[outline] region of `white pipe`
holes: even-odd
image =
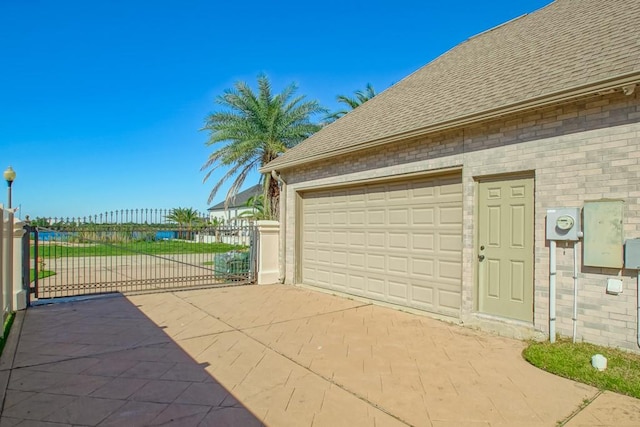
[[[640,348],[640,270],[638,270],[637,277],[637,344]]]
[[[286,196],[286,182],[282,179],[280,175],[276,170],[271,170],[271,176],[279,182],[281,186],[279,205],[280,234],[279,235],[280,240],[279,251],[279,277],[278,279],[279,283],[284,283],[286,276],[286,265],[285,261],[286,255],[286,225],[287,221],[286,216],[286,207],[287,203]]]
[[[555,343],[556,337],[555,327],[556,317],[556,241],[552,240],[550,242],[550,260],[549,267],[550,271],[549,284],[549,338],[551,343]]]
[[[577,317],[578,295],[578,261],[577,248],[578,242],[576,241],[573,245],[573,260],[574,264],[573,277],[574,292],[573,299],[574,297],[573,306],[573,343],[577,342],[576,341],[577,329]]]

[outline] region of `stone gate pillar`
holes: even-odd
[[[13,306],[13,310],[22,310],[27,308],[27,292],[29,291],[24,289],[22,275],[24,270],[23,267],[23,263],[27,260],[23,260],[22,239],[26,231],[24,228],[25,222],[21,221],[15,220],[13,226],[13,285],[12,290]]]
[[[279,271],[279,221],[257,221],[258,230],[257,273],[257,285],[278,283]]]

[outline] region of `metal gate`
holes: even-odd
[[[83,219],[51,220],[48,226],[27,227],[29,235],[30,278],[35,299],[43,299],[114,292],[131,293],[251,283],[255,281],[256,271],[256,247],[257,231],[255,226],[247,221],[239,221],[224,225],[215,226],[203,218],[180,224],[162,220],[167,216],[152,209],[143,222],[121,221],[116,212],[115,221],[107,222],[108,214]],[[161,220],[157,222],[148,221],[154,217]],[[128,218],[120,214],[121,219]]]

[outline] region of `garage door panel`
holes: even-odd
[[[407,209],[393,208],[395,209],[389,209],[388,214],[388,225],[405,225],[409,223],[409,213]]]
[[[347,225],[347,212],[341,211],[335,211],[337,212],[333,212],[333,216],[331,224],[332,227],[339,226],[343,226]]]
[[[435,248],[434,243],[435,239],[433,234],[429,233],[429,234],[425,233],[413,232],[411,238],[411,243],[412,241],[411,249],[417,251],[433,251]]]
[[[421,207],[417,207],[412,209],[412,217],[413,221],[412,221],[414,225],[434,225],[435,221],[435,208]]]
[[[439,223],[445,225],[453,224],[457,226],[462,223],[462,207],[439,207]]]
[[[337,290],[365,297],[452,316],[459,316],[461,287],[462,213],[462,186],[460,174],[452,176],[424,178],[302,194],[302,243],[301,270],[303,283]]]
[[[313,244],[317,243],[316,231],[306,230],[302,233],[302,235],[303,241],[307,243],[308,244]]]
[[[385,296],[385,280],[380,278],[372,277],[367,277],[366,283],[366,287],[367,295],[377,297],[380,299]]]
[[[452,292],[441,290],[439,290],[438,295],[438,305],[441,306],[456,310],[460,310],[460,293],[456,292]]]
[[[433,278],[434,274],[434,261],[431,259],[422,259],[413,257],[412,262],[412,273],[415,275],[427,278]]]
[[[386,232],[377,232],[369,231],[367,234],[367,247],[372,249],[379,248],[386,248]]]
[[[423,186],[414,187],[411,192],[413,199],[422,203],[428,203],[433,200],[436,194],[436,187],[433,185],[427,185]]]
[[[341,288],[346,289],[347,287],[347,275],[344,273],[331,272],[331,283],[337,288]]]
[[[388,271],[392,273],[397,273],[408,274],[408,257],[404,257],[388,256]]]
[[[339,251],[333,250],[331,253],[331,264],[335,266],[342,267],[346,267],[347,265],[347,253],[343,251]]]
[[[358,231],[351,231],[348,233],[349,239],[349,245],[352,247],[364,247],[366,239],[366,235],[364,231],[356,232]]]
[[[385,256],[383,255],[370,254],[366,254],[367,264],[367,268],[374,271],[385,271],[386,267]]]
[[[409,233],[405,232],[399,233],[393,232],[389,232],[387,236],[388,238],[388,247],[392,249],[402,249],[406,250],[409,246],[410,237]]]
[[[319,267],[316,271],[316,282],[317,284],[325,287],[329,287],[330,283],[330,278],[331,272],[328,270],[320,268]]]
[[[452,279],[457,280],[461,279],[461,271],[459,262],[452,262],[440,260],[437,264],[438,266],[438,277],[445,279]]]
[[[383,209],[373,209],[368,211],[367,210],[366,221],[366,226],[384,226],[386,223],[386,211]]]
[[[345,207],[347,203],[347,195],[346,191],[343,191],[339,190],[332,193],[330,198],[331,204],[333,208],[338,209]]]
[[[332,232],[329,230],[319,230],[316,235],[316,243],[319,244],[330,244],[332,239]]]
[[[442,233],[437,236],[438,240],[438,248],[440,252],[446,252],[460,256],[462,249],[462,241],[459,235],[455,234],[444,234]]]
[[[334,230],[332,234],[332,243],[334,247],[344,247],[348,246],[348,232],[344,230]]]
[[[349,290],[360,291],[356,294],[361,294],[365,292],[366,288],[366,281],[364,276],[351,273],[346,275],[347,277],[347,286]]]
[[[331,261],[332,251],[327,249],[319,249],[315,251],[316,257],[316,262],[319,264],[330,265]]]
[[[424,306],[425,305],[429,307],[433,305],[433,287],[428,287],[416,285],[411,286],[412,296],[412,300],[413,302]]]
[[[408,299],[408,284],[405,282],[390,280],[388,283],[388,288],[389,290],[388,295],[391,301],[405,305]]]
[[[308,213],[308,212],[304,214],[303,219],[304,223],[308,226],[315,225],[317,224],[317,213]]]
[[[331,225],[332,221],[332,216],[330,211],[321,211],[317,213],[315,220],[315,224],[320,227],[325,226],[323,227],[328,227]]]
[[[348,264],[350,268],[356,268],[363,269],[364,271],[365,265],[365,255],[362,253],[349,253],[348,256]]]
[[[364,210],[353,210],[349,212],[349,225],[354,226],[364,226],[366,223],[366,214]]]

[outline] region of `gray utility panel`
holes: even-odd
[[[624,202],[620,200],[599,200],[586,202],[583,209],[584,217],[584,265],[595,267],[614,268],[619,269],[623,267],[623,214]]]
[[[625,268],[633,270],[640,270],[640,238],[636,238],[634,239],[627,239],[625,243]]]
[[[580,208],[551,208],[547,210],[546,234],[547,240],[560,241],[578,241],[581,231]]]

